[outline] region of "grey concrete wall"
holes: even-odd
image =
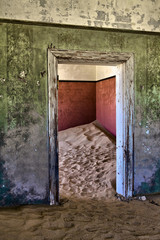
[[[20,0],[22,1],[14,0],[0,0],[0,18],[32,21],[45,22],[64,24],[78,25],[83,26],[90,26],[94,27],[107,28],[123,29],[138,30],[160,32],[160,0],[126,0],[128,1],[120,0],[86,0],[88,1],[80,0],[40,0]]]

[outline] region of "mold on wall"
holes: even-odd
[[[48,165],[47,134],[46,113],[47,102],[46,93],[47,86],[45,78],[41,76],[40,71],[38,75],[34,75],[33,64],[34,55],[32,50],[33,38],[33,30],[24,26],[12,25],[4,26],[0,29],[5,31],[3,31],[1,42],[3,39],[4,43],[0,45],[3,50],[4,63],[1,63],[2,66],[0,74],[0,93],[1,97],[0,104],[0,133],[1,137],[0,166],[1,170],[0,183],[1,194],[0,201],[0,205],[9,205],[35,203],[48,203],[49,200]],[[7,36],[3,38],[3,34]]]
[[[135,178],[135,193],[138,194],[149,193],[160,192],[160,188],[159,179],[157,176],[160,166],[160,152],[159,148],[160,128],[160,112],[159,108],[160,104],[160,39],[154,36],[148,36],[147,43],[146,59],[145,63],[146,67],[145,77],[145,81],[141,80],[141,81],[138,85],[136,93],[137,95],[137,120],[135,127],[140,130],[136,132],[136,139],[142,138],[142,141],[136,144],[137,151],[135,152],[136,158],[141,160],[135,162],[135,176],[139,176]]]
[[[42,22],[46,22],[62,24],[67,24],[83,26],[88,26],[104,28],[126,29],[133,30],[151,31],[160,32],[160,4],[159,0],[147,1],[149,0],[136,0],[132,1],[114,0],[88,0],[87,2],[79,0],[67,0],[63,1],[61,0],[57,1],[45,0],[23,0],[20,2],[17,0],[1,0],[0,7],[0,18],[33,21]]]
[[[150,192],[160,192],[160,183],[158,178],[159,168],[159,131],[160,127],[159,116],[159,109],[160,63],[160,41],[159,34],[144,34],[109,31],[105,30],[101,31],[82,28],[69,28],[61,26],[41,26],[22,24],[0,23],[0,52],[3,56],[0,60],[0,129],[1,140],[0,143],[1,169],[0,182],[1,196],[3,200],[0,204],[15,204],[18,198],[20,203],[48,202],[48,167],[47,144],[47,48],[52,42],[57,49],[69,49],[114,52],[123,52],[134,53],[135,65],[135,112],[134,155],[135,159],[134,186],[134,194],[144,194]],[[11,196],[9,201],[7,196]]]

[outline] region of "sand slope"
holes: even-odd
[[[115,143],[108,138],[104,132],[103,132],[92,123],[72,128],[59,132],[59,162],[60,195],[64,196],[68,196],[84,198],[108,199],[113,198],[115,194],[115,190],[112,185],[115,185],[116,173],[116,148]]]
[[[160,206],[149,203],[149,201],[141,201],[135,200],[128,202],[121,202],[114,197],[115,189],[112,187],[115,183],[115,144],[106,137],[106,135],[92,124],[89,124],[64,131],[59,134],[60,144],[60,182],[61,206],[24,206],[12,208],[0,208],[0,240],[104,240],[108,239],[113,240],[160,240]],[[158,201],[159,197],[154,199]]]

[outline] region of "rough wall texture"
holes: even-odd
[[[116,78],[114,77],[109,79],[97,82],[96,85],[96,120],[102,124],[105,128],[115,136],[116,136]]]
[[[130,29],[134,30],[155,31],[160,32],[160,0],[130,0],[126,1],[120,0],[89,0],[85,1],[79,0],[61,0],[57,1],[47,0],[23,0],[20,2],[17,0],[1,0],[0,5],[0,18],[14,19],[31,21],[46,22],[75,25],[88,26],[107,28]]]
[[[0,52],[2,57],[0,63],[0,205],[8,205],[34,203],[48,203],[49,199],[48,163],[47,134],[46,130],[47,126],[46,115],[47,100],[46,95],[46,75],[42,77],[39,67],[40,67],[42,62],[46,63],[47,59],[43,60],[40,54],[36,55],[36,48],[33,49],[33,30],[25,26],[11,25],[0,25]],[[38,58],[34,58],[35,54]]]
[[[46,171],[47,153],[47,111],[46,113],[47,103],[46,99],[47,93],[46,89],[47,75],[47,47],[52,43],[59,49],[69,49],[114,52],[130,52],[134,53],[135,59],[135,132],[134,136],[135,150],[134,154],[135,160],[135,186],[134,190],[135,194],[139,193],[160,192],[160,159],[159,149],[160,125],[159,121],[160,89],[160,39],[159,34],[153,34],[155,35],[107,31],[73,28],[46,26],[38,26],[19,24],[12,24],[0,23],[0,52],[1,56],[0,61],[0,133],[1,137],[0,146],[1,165],[0,176],[0,195],[4,198],[5,204],[16,196],[15,201],[24,202],[29,202],[29,198],[30,194],[38,197],[40,193],[40,199],[46,199],[44,196],[47,191],[45,188],[46,178],[41,181],[42,178],[47,175]],[[28,188],[30,185],[30,176],[32,180],[33,188]],[[34,131],[38,134],[37,138]],[[38,188],[33,187],[36,184]],[[17,192],[21,193],[19,197]]]
[[[89,123],[95,120],[96,120],[96,84],[93,82],[70,82],[66,81],[68,82],[59,82],[58,111],[58,126],[59,130],[63,130],[68,128],[73,127],[80,125]]]

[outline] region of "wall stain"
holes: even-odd
[[[97,11],[96,10],[97,14],[96,20],[100,20],[105,21],[106,19],[106,13],[103,11]]]
[[[140,24],[144,21],[145,14],[142,14],[141,17],[141,19],[136,22]]]
[[[121,15],[116,12],[113,12],[113,14],[115,17],[115,21],[121,23],[122,22],[131,23],[131,14],[129,13],[125,14],[121,14]]]
[[[140,185],[135,193],[136,194],[149,194],[153,193],[160,192],[160,159],[159,159],[156,165],[156,170],[154,174],[149,178],[149,180],[144,181],[146,182],[141,182],[141,185]]]
[[[154,29],[154,30],[158,28],[159,28],[160,24],[160,20],[155,20],[154,18],[150,18],[149,22],[148,20],[148,25],[153,25]]]
[[[7,37],[6,41],[7,47],[0,46],[5,51],[3,55],[6,59],[6,77],[4,72],[0,71],[0,95],[4,96],[2,100],[0,100],[0,156],[1,160],[0,191],[0,205],[7,205],[37,203],[48,203],[49,196],[48,193],[48,163],[45,159],[48,157],[47,148],[46,117],[46,84],[45,82],[38,86],[34,73],[33,66],[33,52],[32,48],[33,40],[33,33],[32,28],[19,25],[9,24],[6,29]],[[45,177],[41,178],[41,183],[36,182],[39,175],[37,170],[32,170],[35,164],[40,167]],[[39,72],[38,78],[40,82],[42,78]],[[43,79],[46,78],[43,71]],[[42,149],[38,147],[42,145]]]
[[[41,22],[49,22],[61,24],[65,24],[81,26],[89,26],[87,21],[91,19],[92,27],[96,26],[106,28],[105,20],[109,23],[106,25],[110,28],[122,28],[122,25],[118,25],[121,23],[126,23],[124,29],[129,29],[149,31],[160,32],[159,15],[159,1],[157,0],[145,1],[141,0],[127,1],[125,4],[124,1],[111,0],[107,1],[89,1],[86,3],[83,1],[78,0],[70,1],[72,0],[65,1],[61,0],[52,2],[54,1],[48,0],[25,0],[25,6],[21,5],[17,5],[19,4],[18,0],[8,0],[8,4],[6,5],[4,0],[1,5],[1,18],[8,19],[27,20]],[[95,25],[95,19],[102,22]],[[141,19],[137,20],[137,15],[141,16]],[[25,14],[21,14],[24,10],[24,6],[25,8]],[[103,16],[105,12],[108,16]],[[145,15],[142,21],[142,17],[145,13]],[[154,12],[154,18],[152,17]],[[20,6],[18,8],[16,6]]]
[[[47,1],[45,0],[39,0],[40,6],[44,8],[45,8]]]
[[[135,141],[135,183],[136,181],[135,193],[145,181],[141,177],[145,163],[146,170],[144,173],[145,179],[151,178],[151,183],[155,183],[156,187],[149,185],[149,189],[153,192],[159,191],[160,182],[158,177],[159,169],[157,162],[157,156],[159,156],[158,137],[160,127],[159,123],[160,59],[160,42],[159,35],[154,35],[111,31],[103,30],[104,31],[81,28],[44,26],[29,25],[21,24],[2,23],[0,26],[1,39],[0,37],[0,53],[2,57],[0,60],[0,95],[3,96],[0,100],[0,131],[1,139],[0,143],[1,147],[1,174],[0,183],[2,187],[5,180],[7,184],[7,189],[12,189],[20,198],[19,202],[24,202],[24,195],[25,194],[26,203],[31,201],[26,197],[30,194],[35,193],[35,189],[26,177],[29,176],[30,168],[23,172],[20,170],[25,166],[25,162],[29,161],[30,167],[36,169],[34,173],[37,180],[39,175],[45,175],[45,179],[43,179],[43,189],[45,189],[42,200],[46,198],[48,175],[48,171],[47,132],[47,47],[52,42],[58,49],[83,50],[113,52],[129,52],[134,53],[135,59]],[[28,187],[26,192],[20,196],[18,194],[18,183],[21,189],[23,185]],[[89,23],[99,26],[103,26],[103,21],[99,20],[92,22]],[[24,175],[19,184],[16,178],[16,173],[20,176]],[[39,173],[36,166],[42,165],[42,174]],[[126,21],[130,21],[130,15],[123,15],[128,17],[120,20]],[[120,26],[125,27],[128,22],[122,22]],[[1,188],[2,197],[6,196]],[[150,174],[150,166],[154,166]],[[149,159],[144,163],[142,160]],[[38,189],[37,195],[41,192]],[[145,132],[149,130],[149,135]],[[39,188],[39,183],[35,181]],[[144,188],[141,188],[141,194]],[[10,190],[6,190],[9,194]],[[12,172],[13,168],[15,172]]]

